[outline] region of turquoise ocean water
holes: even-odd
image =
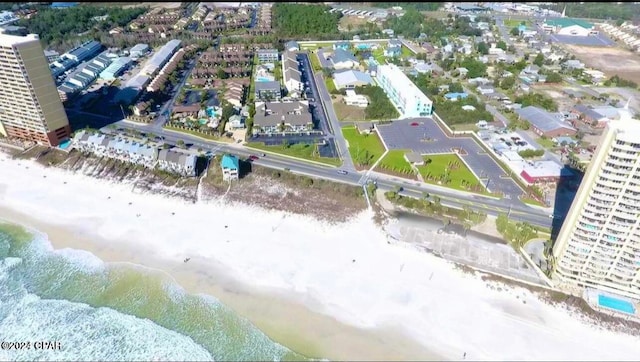
[[[88,252],[68,249],[63,252],[54,252],[45,236],[27,231],[19,227],[0,222],[0,341],[56,341],[60,343],[61,350],[0,350],[0,360],[99,360],[103,361],[144,360],[196,361],[201,360],[259,360],[266,361],[307,359],[270,340],[265,334],[212,297],[186,294],[174,281],[135,265],[107,264]]]

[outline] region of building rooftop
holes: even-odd
[[[175,39],[171,40],[158,50],[146,64],[146,66],[150,66],[160,68],[169,58],[177,49],[181,44],[181,40]]]
[[[336,85],[345,85],[350,84],[356,82],[361,82],[369,84],[374,84],[372,77],[368,74],[360,71],[354,70],[349,70],[341,72],[337,72],[333,75]]]
[[[532,125],[543,132],[547,132],[562,128],[567,129],[574,130],[574,128],[561,121],[559,117],[536,106],[528,106],[515,111],[521,117],[526,120]]]
[[[256,102],[256,112],[254,118],[254,124],[262,126],[275,126],[283,123],[293,125],[298,125],[300,126],[312,123],[312,116],[309,110],[309,105],[305,102],[296,101],[294,102]]]
[[[577,25],[581,27],[586,29],[590,29],[594,27],[593,24],[583,20],[578,19],[566,18],[557,18],[553,19],[548,19],[545,23],[545,25],[552,26],[558,26],[562,28]]]
[[[239,160],[236,156],[227,154],[226,154],[222,156],[221,163],[221,167],[223,168],[239,170]]]
[[[358,63],[358,59],[350,52],[346,50],[339,48],[333,51],[332,60],[333,64],[338,63],[351,61],[352,62]]]
[[[255,82],[255,89],[256,91],[273,90],[280,90],[280,82],[276,81],[266,81],[262,82]]]
[[[11,35],[0,33],[0,46],[6,46],[10,47],[10,46],[23,43],[30,42],[34,40],[38,40],[39,36],[35,34],[29,34],[26,36],[21,36]]]
[[[552,161],[538,161],[532,164],[527,163],[522,170],[521,175],[526,181],[531,183],[540,178],[565,177],[569,177],[573,176],[573,172],[556,162]]]

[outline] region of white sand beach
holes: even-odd
[[[28,223],[49,235],[55,248],[71,247],[88,250],[107,261],[133,262],[165,270],[190,292],[211,294],[252,321],[274,339],[293,349],[311,342],[297,335],[298,346],[286,345],[297,334],[308,333],[319,356],[334,359],[363,359],[379,356],[383,359],[462,359],[463,353],[470,360],[635,360],[640,354],[640,344],[635,337],[603,330],[585,323],[564,309],[548,305],[527,290],[503,286],[501,291],[478,277],[456,270],[451,263],[431,255],[388,243],[385,234],[365,212],[348,223],[332,226],[305,217],[240,205],[189,203],[160,196],[132,194],[130,185],[117,185],[56,169],[46,168],[31,161],[14,160],[0,151],[0,217]],[[403,335],[412,339],[403,342]],[[337,342],[342,335],[346,342]]]

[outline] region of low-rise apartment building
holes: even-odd
[[[313,129],[313,125],[312,116],[309,110],[308,102],[304,101],[295,101],[293,102],[256,102],[255,106],[256,110],[254,121],[253,130],[254,134],[298,133],[310,131]]]

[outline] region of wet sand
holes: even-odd
[[[433,353],[393,326],[370,329],[360,329],[340,322],[330,316],[312,310],[315,303],[307,295],[293,295],[289,291],[280,293],[270,290],[247,286],[226,276],[223,270],[210,259],[194,256],[186,264],[181,257],[174,260],[162,260],[148,256],[149,254],[129,243],[118,241],[103,240],[98,236],[80,232],[71,226],[61,226],[44,223],[16,211],[0,207],[0,219],[33,228],[48,235],[49,240],[55,249],[71,248],[89,251],[104,261],[110,263],[135,263],[167,274],[189,293],[211,295],[259,328],[273,340],[297,352],[310,357],[334,360],[444,360],[444,358]]]

